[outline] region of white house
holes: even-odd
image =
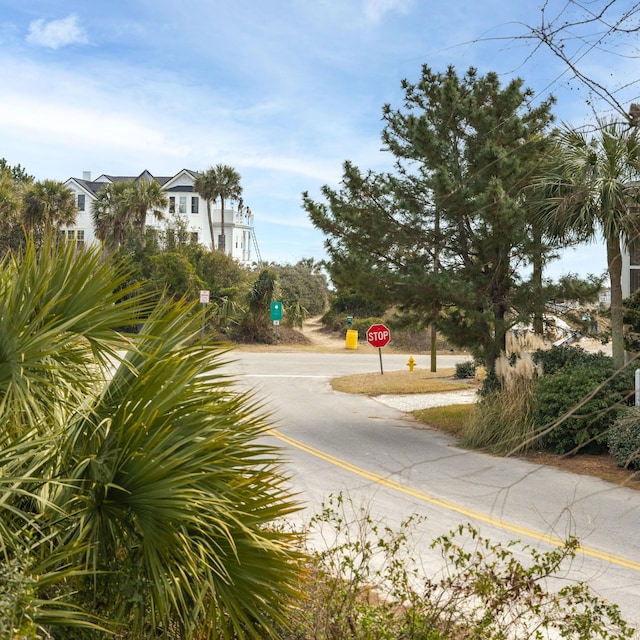
[[[159,221],[150,214],[147,219],[147,228],[162,229],[170,226],[176,216],[183,221],[195,241],[213,250],[220,246],[220,236],[225,235],[226,244],[226,253],[248,267],[254,262],[261,262],[254,230],[254,218],[250,209],[236,202],[225,201],[224,235],[221,227],[222,209],[212,207],[212,217],[215,236],[212,240],[207,215],[207,203],[194,189],[194,182],[199,172],[184,169],[172,177],[155,177],[146,170],[138,176],[116,176],[104,174],[93,180],[90,172],[83,172],[83,178],[69,178],[64,185],[75,193],[78,210],[78,214],[75,226],[61,229],[69,239],[74,239],[80,244],[96,242],[93,225],[92,206],[100,189],[107,183],[145,179],[157,181],[166,193],[169,204],[165,212],[165,221]]]

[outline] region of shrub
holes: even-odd
[[[544,375],[538,378],[535,390],[538,410],[535,421],[545,447],[557,453],[562,454],[579,450],[586,453],[603,453],[607,451],[606,436],[608,429],[615,420],[633,391],[633,371],[626,369],[615,372],[611,358],[601,353],[594,354],[575,347],[560,347],[545,351],[539,351],[534,354],[534,359],[543,365]]]
[[[608,433],[607,442],[610,454],[619,466],[634,469],[640,469],[640,408],[634,407],[631,407],[621,412]]]
[[[476,362],[469,360],[455,364],[455,378],[471,378],[475,377],[476,369]]]
[[[634,631],[622,618],[618,606],[598,599],[584,582],[572,582],[558,588],[557,577],[563,577],[580,544],[573,537],[557,548],[543,552],[519,543],[500,544],[483,537],[471,525],[463,524],[432,541],[430,548],[441,569],[431,570],[426,577],[422,554],[416,552],[416,541],[421,537],[424,518],[412,515],[395,529],[373,518],[366,508],[356,509],[352,502],[339,495],[330,497],[328,505],[311,521],[308,532],[322,549],[310,551],[307,581],[302,587],[308,596],[300,608],[291,611],[291,627],[279,636],[284,640],[322,639],[327,640],[442,640],[452,638],[497,638],[519,640],[550,637],[615,639],[632,638]]]
[[[504,355],[496,361],[494,383],[490,386],[486,386],[465,430],[463,444],[472,448],[486,448],[494,453],[507,454],[528,450],[534,445],[536,403],[535,390],[536,368],[529,354],[524,352],[520,357],[508,358]]]

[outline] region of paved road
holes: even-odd
[[[252,388],[272,413],[277,437],[285,449],[294,489],[298,491],[307,509],[304,517],[316,512],[331,493],[344,492],[358,505],[369,505],[374,516],[383,515],[393,525],[414,512],[427,516],[425,531],[428,541],[465,521],[473,524],[494,541],[518,540],[543,548],[551,548],[570,535],[579,537],[584,551],[575,559],[568,579],[586,580],[599,595],[619,604],[627,619],[640,626],[640,492],[614,486],[594,478],[571,474],[514,459],[505,459],[458,449],[450,437],[424,428],[404,413],[369,398],[334,392],[328,383],[331,377],[356,373],[380,371],[377,351],[328,354],[233,352],[236,362],[228,367],[237,377],[240,385]],[[405,369],[408,355],[383,355],[384,370]],[[453,356],[440,357],[438,367],[453,366],[456,360]],[[425,563],[433,562],[424,546]]]

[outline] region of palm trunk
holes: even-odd
[[[226,253],[226,243],[225,230],[224,225],[225,227],[224,212],[224,199],[225,198],[221,197],[221,242],[220,242],[223,253]]]
[[[623,300],[621,279],[622,273],[622,262],[619,237],[615,236],[606,239],[607,251],[607,260],[610,279],[611,297],[611,309],[612,356],[614,368],[621,368],[624,364],[624,343],[623,310],[622,300]]]
[[[142,208],[139,213],[140,219],[141,244],[141,247],[144,249],[146,245],[146,221],[147,209],[142,210]]]
[[[207,214],[209,227],[210,231],[211,245],[211,249],[214,250],[215,248],[215,239],[213,223],[211,213],[211,204],[209,199],[207,199]]]

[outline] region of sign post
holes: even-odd
[[[278,338],[278,332],[277,327],[278,327],[283,315],[283,309],[282,302],[270,302],[270,317],[273,323],[274,327],[274,337],[275,343],[277,346]]]
[[[380,363],[381,375],[383,375],[382,354],[382,347],[386,346],[390,340],[390,330],[383,324],[374,324],[367,330],[366,335],[368,343],[375,348],[378,348]]]
[[[202,307],[203,312],[202,313],[201,341],[204,341],[205,320],[206,312],[205,314],[206,305],[209,304],[210,298],[210,290],[200,290],[200,302],[203,306]]]

